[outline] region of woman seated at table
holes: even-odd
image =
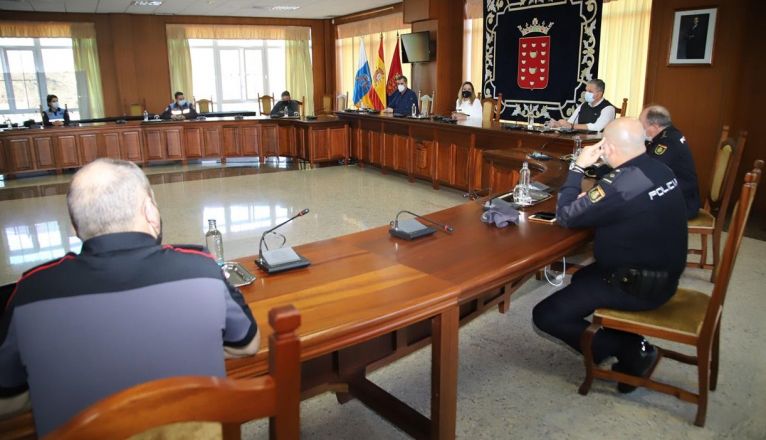
[[[59,107],[58,96],[50,94],[52,95],[47,95],[47,102],[48,108],[43,111],[43,126],[57,126],[68,125],[70,121],[70,117],[67,110]]]
[[[482,116],[482,109],[480,100],[476,97],[473,84],[467,80],[462,85],[459,91],[456,103],[456,109],[452,114],[453,119],[464,120],[468,119],[475,120],[481,120]]]

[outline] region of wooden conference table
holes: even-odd
[[[459,326],[498,305],[501,313],[508,309],[511,294],[540,268],[570,253],[590,239],[590,232],[527,222],[527,213],[523,214],[518,225],[500,229],[480,222],[482,207],[478,200],[434,213],[430,218],[454,226],[453,234],[439,233],[413,242],[392,239],[383,227],[299,246],[295,249],[313,262],[305,269],[269,276],[257,268],[252,257],[237,260],[259,277],[253,284],[241,290],[262,328],[262,349],[256,356],[226,361],[229,376],[239,378],[256,376],[267,372],[268,309],[292,303],[302,314],[301,336],[302,386],[304,398],[328,391],[336,393],[341,404],[355,398],[415,438],[451,439],[455,436],[457,408],[458,334]],[[432,344],[431,419],[427,418],[369,380],[365,375],[428,344]],[[533,180],[539,180],[555,188],[560,185],[566,175],[566,164],[557,160],[542,162],[530,160]],[[33,433],[31,413],[0,422],[0,437],[23,438]],[[519,164],[527,158],[524,150],[510,150],[490,153],[505,162]],[[555,209],[555,198],[531,208],[530,212]]]

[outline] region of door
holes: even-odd
[[[241,154],[244,156],[258,156],[260,149],[259,147],[260,143],[260,132],[258,127],[242,127],[240,130],[239,144],[241,149]]]
[[[198,127],[184,128],[185,142],[184,149],[186,158],[199,158],[203,156],[202,135],[202,129]]]
[[[145,129],[144,132],[145,136],[146,156],[146,160],[160,160],[165,158],[165,147],[162,132],[160,129]]]
[[[182,137],[183,133],[181,128],[170,128],[165,131],[166,148],[167,158],[170,159],[177,159],[179,160],[184,158],[183,146],[182,141]]]
[[[204,135],[204,157],[221,157],[221,135],[219,127],[206,127],[203,129]]]
[[[95,160],[99,157],[98,148],[97,136],[94,132],[93,134],[83,134],[79,135],[80,158],[83,165],[91,162]]]
[[[130,131],[123,131],[120,133],[121,139],[122,154],[124,159],[135,162],[143,162],[142,151],[142,138],[140,130],[132,130]]]
[[[30,142],[30,138],[6,138],[6,146],[8,150],[8,159],[10,163],[10,169],[13,171],[26,171],[34,169],[34,161]]]
[[[59,135],[56,144],[56,157],[58,168],[67,168],[79,166],[79,162],[77,148],[77,141],[75,135]]]
[[[223,149],[223,156],[227,157],[231,157],[240,156],[239,150],[240,148],[238,140],[238,127],[222,127]]]

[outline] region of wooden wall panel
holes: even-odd
[[[703,197],[709,192],[713,156],[722,125],[729,124],[734,135],[741,129],[748,130],[750,134],[740,174],[758,157],[765,157],[766,130],[760,120],[759,104],[764,97],[762,82],[764,75],[763,56],[752,56],[762,52],[761,46],[766,36],[762,25],[758,22],[764,9],[763,1],[757,0],[713,0],[702,3],[697,0],[670,0],[661,2],[653,2],[646,77],[645,102],[665,105],[671,112],[674,123],[686,136],[694,157]],[[718,13],[712,65],[669,66],[668,59],[674,11],[693,8],[718,7]],[[756,210],[763,211],[765,198],[761,191]]]

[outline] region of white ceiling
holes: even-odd
[[[54,12],[89,13],[119,13],[226,16],[295,18],[331,18],[394,3],[398,0],[231,0],[164,0],[161,6],[140,7],[131,5],[132,0],[0,0],[0,10]],[[274,6],[299,6],[299,9],[292,11],[281,11],[270,9]]]

